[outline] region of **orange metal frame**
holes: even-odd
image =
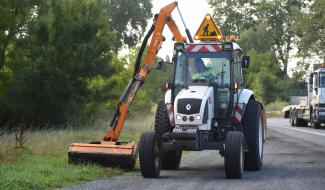
[[[132,86],[130,91],[127,95],[126,101],[121,102],[118,106],[119,115],[113,127],[108,129],[104,138],[107,141],[112,141],[116,142],[120,136],[124,121],[125,121],[127,112],[128,112],[128,108],[130,104],[133,100],[138,90],[142,84],[153,64],[155,57],[162,45],[164,38],[162,34],[164,29],[164,26],[167,25],[174,36],[177,42],[186,42],[186,38],[182,35],[174,21],[171,16],[171,13],[177,5],[176,1],[162,8],[159,13],[158,17],[154,19],[153,25],[155,26],[150,43],[149,47],[147,50],[146,56],[144,60],[144,64],[141,67],[135,78],[136,79]]]

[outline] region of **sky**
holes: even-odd
[[[193,37],[200,25],[206,14],[212,14],[212,10],[206,0],[178,0],[178,6],[181,12],[184,19],[186,25],[190,31]],[[174,42],[171,40],[173,36],[168,27],[165,27],[163,34],[166,38],[166,40],[163,44],[157,56],[164,58],[167,54],[171,59],[173,51],[173,46]],[[152,12],[154,14],[158,13],[161,8],[173,2],[175,0],[152,0],[153,7]],[[172,13],[172,16],[180,30],[183,35],[185,35],[185,29],[182,22],[178,12],[176,7]],[[148,23],[147,29],[148,31],[152,23],[152,19]]]

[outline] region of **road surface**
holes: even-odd
[[[315,129],[304,127],[290,127],[287,119],[268,119],[268,138],[264,148],[264,162],[262,170],[258,171],[245,171],[243,179],[235,180],[226,179],[224,175],[224,161],[217,151],[190,152],[182,158],[180,169],[175,171],[162,171],[159,178],[153,179],[143,179],[139,171],[136,171],[124,176],[119,176],[108,179],[94,181],[68,188],[70,190],[85,190],[100,189],[118,190],[125,189],[129,190],[146,189],[168,189],[172,190],[179,189],[189,190],[194,189],[202,190],[209,189],[225,190],[229,189],[252,190],[261,190],[265,189],[278,190],[286,190],[290,189],[299,190],[321,190],[325,189],[325,129]]]

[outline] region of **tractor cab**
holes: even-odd
[[[194,124],[202,124],[197,120],[199,120],[207,125],[201,125],[201,129],[210,130],[211,122],[206,118],[213,118],[219,122],[222,122],[226,125],[231,123],[231,114],[236,98],[236,89],[239,89],[243,84],[242,67],[248,67],[247,57],[243,57],[241,49],[238,44],[231,42],[215,42],[213,43],[203,43],[191,44],[179,43],[175,44],[175,49],[173,59],[175,65],[174,72],[173,88],[171,90],[171,101],[174,103],[176,99],[179,103],[174,104],[174,110],[178,112],[176,115],[176,124],[185,124],[189,125]],[[199,115],[190,115],[188,119],[184,119],[187,117],[185,113],[190,113],[186,110],[186,106],[194,104],[202,106],[202,119],[198,111],[195,112]],[[207,101],[207,104],[197,103],[193,102],[203,102]],[[191,121],[192,117],[197,118]],[[181,109],[185,107],[185,112]]]

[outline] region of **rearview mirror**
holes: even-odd
[[[250,60],[250,56],[243,56],[242,59],[241,64],[242,62],[242,68],[248,68],[249,66]]]
[[[312,85],[313,83],[313,75],[312,73],[309,77],[309,84]]]
[[[171,82],[167,82],[163,83],[162,87],[164,90],[168,90],[173,88],[174,84]]]

